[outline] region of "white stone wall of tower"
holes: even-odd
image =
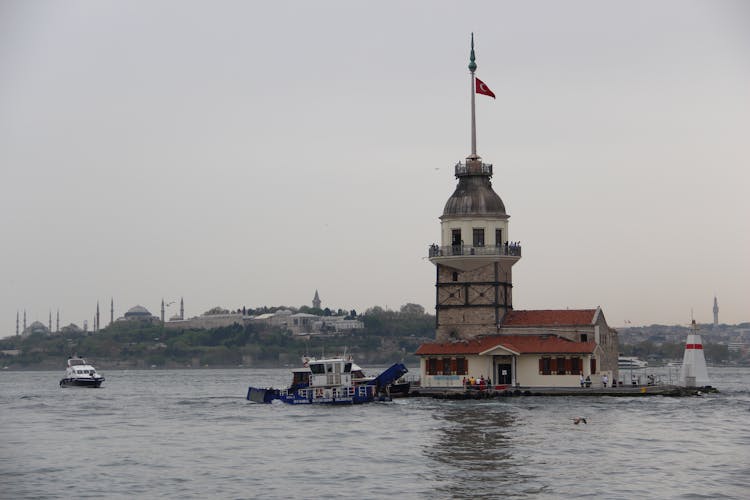
[[[452,245],[452,231],[455,229],[460,229],[464,245],[472,246],[473,242],[473,229],[484,229],[485,246],[493,246],[496,244],[495,239],[495,231],[499,228],[502,232],[502,244],[508,241],[508,233],[509,221],[505,219],[486,217],[469,217],[465,218],[446,218],[441,221],[441,246],[448,246]]]

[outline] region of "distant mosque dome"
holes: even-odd
[[[123,316],[127,319],[149,319],[153,316],[144,306],[136,305],[128,310]]]
[[[67,334],[76,333],[80,333],[84,330],[77,325],[73,323],[70,323],[69,325],[61,327],[60,330],[63,333]]]
[[[27,328],[23,330],[22,334],[23,338],[32,334],[41,334],[46,335],[50,334],[49,328],[42,323],[38,321],[33,321]]]
[[[507,217],[504,204],[499,196],[493,189],[488,176],[461,176],[455,190],[444,206],[443,217],[488,216],[498,216],[503,218]]]

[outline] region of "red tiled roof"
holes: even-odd
[[[597,310],[593,309],[567,310],[511,310],[503,317],[502,326],[551,326],[591,325]]]
[[[511,351],[521,354],[557,354],[568,353],[573,354],[590,353],[594,351],[595,342],[576,342],[552,335],[492,335],[473,340],[442,343],[424,343],[417,350],[415,354],[420,355],[443,355],[478,354],[497,347],[503,347]]]

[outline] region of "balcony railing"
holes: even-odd
[[[506,244],[494,246],[479,246],[461,245],[439,246],[435,243],[429,247],[429,257],[458,256],[514,256],[521,257],[521,245],[516,243],[504,243]]]
[[[492,176],[493,172],[493,165],[491,164],[482,163],[479,161],[473,161],[465,163],[458,162],[455,166],[455,176],[458,177],[465,176],[471,174],[480,174]]]

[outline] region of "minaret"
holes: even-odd
[[[23,330],[21,331],[25,331],[27,327],[27,322],[26,311],[24,308],[23,319]]]
[[[181,296],[180,303],[180,320],[184,320],[184,304],[183,299]]]
[[[464,162],[455,164],[455,177],[459,180],[455,191],[446,203],[441,218],[441,245],[433,244],[429,249],[429,259],[436,267],[436,337],[438,341],[457,339],[470,339],[480,335],[495,334],[506,312],[512,309],[512,267],[521,257],[521,245],[509,243],[509,216],[501,199],[494,191],[490,180],[493,174],[493,166],[482,162],[476,148],[475,95],[476,91],[474,42],[472,33],[469,69],[471,89],[471,153]]]
[[[161,321],[163,325],[165,321],[165,306],[164,299],[162,299],[161,304]]]
[[[16,326],[16,336],[19,336],[20,332],[19,331],[19,312],[17,309]]]
[[[318,309],[320,309],[321,305],[321,301],[319,297],[318,290],[316,289],[312,303],[313,308]]]
[[[713,329],[715,330],[718,328],[719,320],[718,321],[719,308],[716,295],[715,297],[714,295],[713,314]]]
[[[98,332],[100,328],[100,312],[99,303],[97,300],[96,311],[96,315],[95,322],[94,331]]]
[[[50,334],[53,330],[52,329],[52,317],[51,308],[49,311],[49,315],[48,326]]]
[[[110,325],[112,325],[114,321],[114,309],[113,298],[111,298],[110,315]]]
[[[60,331],[60,314],[59,309],[57,309],[56,318],[56,332],[59,333]]]

